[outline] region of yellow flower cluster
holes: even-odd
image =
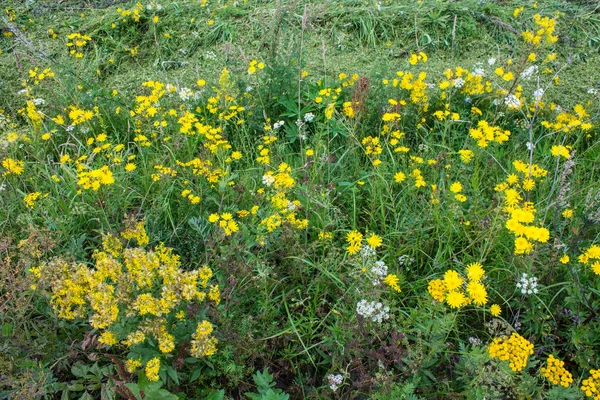
[[[530,254],[533,250],[533,242],[544,243],[548,241],[550,237],[550,233],[548,229],[543,227],[534,225],[536,210],[533,203],[529,202],[524,202],[520,190],[531,191],[535,186],[534,178],[542,178],[547,175],[547,171],[536,164],[529,165],[519,160],[514,160],[513,165],[522,178],[515,174],[510,174],[505,181],[496,186],[495,190],[504,194],[504,206],[503,210],[509,217],[505,225],[508,230],[515,235],[515,254]]]
[[[70,48],[69,53],[77,58],[83,58],[83,51],[84,47],[88,44],[88,42],[92,40],[91,37],[85,34],[76,33],[72,33],[67,36],[68,41],[65,45]]]
[[[570,158],[570,152],[572,148],[571,146],[556,145],[551,147],[551,153],[554,157],[558,157],[560,156],[566,159]]]
[[[265,65],[263,62],[259,62],[258,60],[252,60],[249,65],[248,70],[248,74],[252,75],[252,74],[256,73],[257,69],[264,69]]]
[[[504,337],[496,338],[488,346],[488,353],[492,358],[496,358],[502,361],[509,361],[509,366],[513,371],[518,372],[522,370],[526,366],[529,355],[533,354],[534,345],[526,339],[515,332],[513,332],[510,337],[502,336]]]
[[[593,125],[588,120],[590,116],[583,106],[578,103],[574,108],[573,113],[565,111],[560,112],[555,118],[555,122],[545,121],[541,123],[545,128],[559,132],[569,133],[579,129],[586,132],[592,129]]]
[[[47,78],[55,77],[55,73],[49,68],[45,68],[42,72],[39,72],[39,69],[40,68],[36,67],[31,70],[29,70],[29,78],[33,80],[34,84],[37,85],[42,81]]]
[[[577,258],[579,262],[586,265],[590,265],[593,271],[596,275],[600,275],[600,246],[593,244],[584,252]]]
[[[216,346],[218,342],[215,337],[210,336],[213,330],[212,324],[208,321],[205,320],[198,324],[195,332],[192,336],[191,347],[190,352],[193,357],[212,356],[216,351]]]
[[[158,381],[159,377],[160,364],[160,360],[158,357],[154,357],[154,358],[148,361],[145,367],[145,373],[148,380],[149,381],[153,382],[154,381]]]
[[[573,381],[572,374],[564,368],[564,361],[555,358],[552,354],[548,356],[546,367],[541,368],[542,375],[555,385],[560,385],[564,387],[568,387]]]
[[[88,171],[81,171],[77,173],[78,180],[77,184],[83,188],[83,189],[97,191],[104,185],[112,185],[115,181],[113,174],[107,165],[102,167],[94,170]]]
[[[596,400],[600,400],[600,370],[590,370],[590,377],[582,381],[581,389],[587,397],[592,397]]]
[[[435,279],[430,281],[428,287],[428,291],[434,300],[441,302],[445,302],[452,308],[459,308],[468,305],[472,303],[479,306],[487,304],[488,298],[488,294],[486,289],[482,282],[486,271],[480,263],[476,262],[468,265],[466,269],[466,280],[455,270],[447,270],[443,279]]]
[[[362,233],[359,232],[355,230],[349,232],[346,236],[346,241],[348,245],[346,249],[349,255],[357,254],[361,247],[363,237]]]
[[[362,141],[362,145],[364,146],[364,150],[365,154],[370,158],[373,165],[377,166],[381,164],[381,159],[380,161],[379,156],[382,152],[382,148],[379,137],[367,136]]]
[[[239,231],[239,227],[237,223],[233,218],[233,215],[228,212],[220,214],[215,213],[211,214],[208,218],[209,222],[217,224],[222,230],[226,236],[230,236],[234,233]]]
[[[117,13],[121,15],[123,17],[122,22],[127,22],[129,17],[131,17],[134,22],[139,22],[141,17],[141,15],[144,9],[143,5],[139,2],[138,1],[132,9],[124,9],[118,8],[116,9]]]
[[[477,145],[482,148],[487,147],[490,142],[503,143],[509,139],[510,135],[510,131],[506,130],[502,130],[500,127],[494,126],[490,126],[487,121],[483,120],[478,122],[477,128],[470,128],[470,135],[473,139],[477,140]]]
[[[5,170],[2,175],[2,176],[6,176],[11,174],[20,175],[21,175],[24,170],[24,162],[19,160],[15,160],[11,158],[7,158],[2,161],[2,166]]]
[[[399,279],[397,275],[393,274],[389,274],[384,278],[383,282],[388,286],[397,292],[401,292],[401,290],[399,284]]]
[[[528,30],[523,32],[522,36],[525,42],[533,45],[538,46],[544,43],[551,44],[556,43],[558,39],[558,36],[554,35],[554,31],[556,24],[556,18],[541,17],[541,14],[534,14],[534,22],[538,27],[535,32]]]
[[[162,244],[149,251],[139,248],[125,248],[118,236],[110,234],[103,237],[103,250],[93,253],[94,264],[91,268],[84,264],[73,264],[60,260],[54,261],[32,271],[51,286],[52,292],[51,303],[60,318],[71,320],[78,318],[87,318],[91,326],[100,331],[100,343],[110,347],[119,343],[131,348],[142,344],[149,338],[153,338],[161,353],[167,354],[175,351],[174,320],[193,301],[204,301],[207,297],[217,304],[221,300],[218,285],[207,286],[213,271],[207,266],[189,271],[180,270],[180,257]],[[126,221],[131,226],[120,235],[124,238],[137,240],[138,244],[143,245],[149,241],[142,221],[136,224]],[[147,362],[145,373],[149,380],[156,380],[161,361],[156,358]],[[213,344],[213,351],[194,352],[195,355],[213,355],[216,341],[208,337],[213,326],[203,337],[204,344]],[[141,361],[132,359],[127,364],[129,371],[141,366]]]

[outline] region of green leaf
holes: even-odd
[[[207,397],[204,398],[207,400],[222,400],[224,399],[225,391],[223,390],[214,390],[210,392]]]
[[[2,335],[5,336],[10,336],[13,330],[13,325],[8,323],[6,323],[2,325]]]
[[[87,375],[89,371],[89,367],[85,365],[80,362],[76,362],[71,368],[71,372],[74,376],[83,378]]]
[[[191,375],[189,379],[189,382],[193,382],[199,378],[202,372],[202,370],[203,369],[199,368],[195,370],[194,371]]]
[[[87,391],[78,399],[81,400],[94,400],[93,396],[91,396]]]
[[[180,383],[179,378],[176,370],[170,366],[169,365],[166,369],[168,375],[178,386]]]

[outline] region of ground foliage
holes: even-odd
[[[0,336],[0,398],[255,399],[320,398],[600,398],[599,324],[600,320],[600,191],[598,169],[600,10],[592,1],[231,1],[37,1],[3,1],[0,44]]]

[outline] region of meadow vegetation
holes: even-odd
[[[600,145],[598,134],[600,107],[600,9],[595,1],[546,1],[438,0],[404,1],[196,0],[164,1],[3,0],[0,29],[0,399],[325,399],[533,399],[600,399]]]

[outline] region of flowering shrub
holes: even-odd
[[[139,247],[124,247],[121,238],[112,234],[104,235],[102,243],[102,249],[93,253],[93,268],[84,264],[72,263],[59,259],[31,270],[40,281],[37,285],[48,284],[50,288],[52,306],[59,317],[67,320],[84,319],[99,333],[98,342],[109,348],[125,346],[129,352],[125,363],[127,371],[131,373],[143,366],[148,381],[158,381],[162,359],[176,351],[176,347],[184,345],[183,341],[191,339],[189,352],[194,357],[212,356],[216,351],[217,339],[212,336],[213,326],[208,320],[199,321],[194,333],[189,331],[196,316],[190,315],[190,308],[194,303],[201,304],[208,299],[218,304],[220,298],[218,286],[207,284],[214,273],[208,266],[189,271],[182,271],[180,257],[162,243],[150,251],[143,248],[150,242],[142,221],[125,230],[120,235],[123,239],[136,241]]]

